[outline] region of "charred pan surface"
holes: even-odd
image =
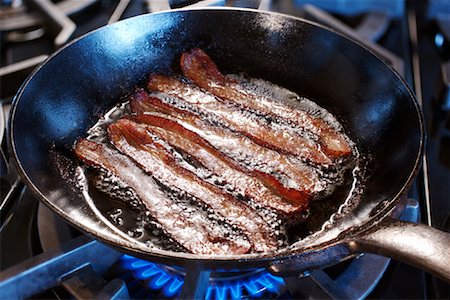
[[[217,223],[192,210],[188,211],[163,192],[151,177],[146,174],[126,156],[121,154],[116,150],[109,147],[103,144],[93,142],[86,140],[79,140],[75,146],[74,153],[79,159],[89,165],[111,173],[115,175],[134,191],[147,209],[161,226],[165,233],[187,250],[194,253],[201,254],[215,254],[219,255],[236,254],[242,254],[247,253],[250,249],[250,244],[244,236],[230,234],[224,227]]]
[[[226,221],[235,226],[247,236],[251,243],[253,250],[257,252],[264,252],[276,250],[280,242],[280,238],[272,226],[268,223],[254,210],[249,206],[221,190],[215,186],[204,181],[193,173],[179,165],[172,153],[154,136],[148,131],[146,125],[136,123],[127,119],[121,119],[108,127],[108,132],[111,142],[123,153],[130,157],[144,170],[160,182],[168,186],[175,186],[209,207],[215,212],[224,217]]]

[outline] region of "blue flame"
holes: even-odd
[[[131,265],[134,269],[139,269],[139,268],[151,265],[152,263],[149,262],[144,260],[138,260],[134,261]]]
[[[241,299],[242,297],[241,285],[240,282],[236,282],[235,284],[230,284],[229,287],[231,299]]]
[[[438,32],[439,33],[436,33],[434,40],[435,45],[439,48],[441,48],[443,45],[445,40],[443,34],[442,34]]]
[[[205,300],[210,300],[211,298],[212,293],[214,289],[214,287],[210,286],[209,286],[207,290],[206,297],[205,295]]]
[[[226,300],[226,295],[227,295],[226,293],[228,288],[226,287],[228,286],[217,286],[216,289],[216,299],[221,300]]]
[[[166,285],[164,292],[164,294],[168,297],[173,297],[179,293],[184,282],[184,281],[177,278],[174,278],[174,279],[170,284]]]
[[[161,272],[157,277],[156,275],[156,279],[150,282],[150,287],[151,287],[156,290],[158,290],[160,289],[174,277],[172,276]]]
[[[157,266],[153,264],[151,265],[145,266],[145,267],[140,269],[141,272],[137,272],[138,277],[141,279],[147,279],[153,276],[161,273],[161,269]]]
[[[226,299],[242,299],[243,297],[250,296],[253,298],[264,297],[269,293],[278,294],[284,286],[284,282],[282,278],[274,276],[264,270],[245,277],[237,279],[229,279],[225,278],[221,280],[217,279],[210,281],[207,291],[205,299],[225,300]],[[184,282],[184,278],[178,274],[172,272],[161,266],[151,262],[140,259],[127,255],[123,255],[120,261],[120,266],[127,271],[132,271],[136,278],[145,282],[150,291],[159,292],[166,298],[175,297],[179,296]],[[136,293],[145,294],[142,290]]]

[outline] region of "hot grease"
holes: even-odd
[[[250,200],[243,197],[235,187],[224,184],[222,179],[190,159],[188,155],[160,140],[161,145],[171,151],[179,164],[203,180],[223,189],[227,189],[230,194],[253,207],[264,220],[269,223],[279,240],[279,246],[283,247],[333,224],[345,207],[350,206],[361,185],[360,179],[364,168],[360,164],[360,155],[354,143],[344,134],[346,140],[352,149],[351,159],[338,159],[333,166],[317,166],[297,157],[281,155],[276,151],[258,145],[250,139],[243,137],[232,130],[218,132],[213,125],[221,120],[204,118],[204,124],[192,124],[177,118],[178,123],[200,136],[217,149],[243,167],[273,175],[286,187],[294,189],[307,185],[316,195],[304,217],[308,214],[313,217],[300,224],[292,226],[289,221],[278,218],[271,210],[262,208]],[[176,251],[188,251],[186,248],[173,241],[163,228],[174,224],[161,224],[153,218],[157,213],[160,220],[166,215],[178,215],[186,220],[193,219],[215,229],[216,234],[230,237],[237,243],[246,244],[239,229],[224,219],[216,210],[197,201],[195,195],[208,192],[197,188],[186,182],[178,179],[176,187],[169,184],[176,176],[166,169],[158,167],[158,162],[153,162],[143,169],[126,156],[114,149],[118,154],[117,163],[123,166],[121,174],[114,174],[82,167],[89,182],[89,194],[97,207],[108,220],[131,237],[155,247]],[[334,116],[313,102],[281,87],[260,79],[249,79],[239,75],[227,75],[238,82],[238,88],[258,96],[259,106],[258,111],[242,110],[236,112],[236,123],[242,122],[240,116],[244,116],[250,120],[263,119],[273,131],[282,133],[291,131],[311,141],[316,141],[321,133],[305,116],[309,115],[323,120],[336,131],[343,133],[344,129]],[[108,140],[106,127],[132,112],[129,103],[125,101],[108,111],[88,132],[87,140],[108,144],[113,149]],[[190,228],[179,227],[176,237],[188,240],[202,237],[190,232]],[[185,90],[186,95],[193,99],[198,96],[198,102],[205,104],[216,101],[214,96],[204,97],[195,94],[195,90]],[[168,178],[166,182],[147,176],[158,172],[161,174],[160,178]],[[300,127],[288,121],[294,119],[305,121]],[[275,113],[275,117],[268,118],[265,114],[259,114],[265,110]],[[143,197],[154,203],[154,207],[146,206]],[[230,173],[237,182],[246,181],[233,173]],[[177,101],[166,95],[167,101]],[[177,119],[164,115],[170,119]]]

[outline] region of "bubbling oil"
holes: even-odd
[[[355,206],[358,199],[357,195],[361,189],[364,168],[361,164],[362,159],[355,144],[345,135],[353,153],[351,160],[343,159],[337,162],[334,168],[315,168],[314,171],[327,187],[320,192],[310,204],[309,210],[301,218],[308,220],[294,226],[284,219],[282,224],[269,209],[261,215],[272,225],[274,230],[280,231],[280,248],[326,229],[338,220],[344,208]],[[120,180],[111,174],[106,174],[101,171],[83,167],[82,169],[89,183],[88,188],[89,194],[95,205],[101,213],[105,217],[115,226],[132,238],[151,246],[173,251],[186,252],[187,250],[175,242],[165,233],[163,228],[151,216],[134,192],[125,185],[121,185]],[[241,75],[227,75],[239,83],[242,88],[256,95],[264,101],[276,100],[270,104],[275,107],[280,105],[302,110],[315,117],[322,119],[338,132],[345,132],[344,128],[333,115],[310,100],[299,96],[293,92],[269,82],[259,79],[247,78]],[[108,125],[131,113],[129,101],[123,101],[102,116],[95,125],[87,131],[87,139],[95,142],[108,143],[107,130]],[[186,209],[192,209],[205,214],[206,208],[200,208],[193,203],[184,202]],[[253,203],[249,202],[255,209],[264,210]],[[213,211],[209,217],[218,218]],[[220,188],[221,184],[218,179],[216,184]],[[303,130],[299,134],[309,134]],[[282,124],[281,120],[273,120]],[[177,159],[183,160],[181,156]],[[335,183],[330,185],[329,181]]]

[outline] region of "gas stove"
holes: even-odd
[[[450,6],[444,1],[404,1],[364,0],[314,1],[302,0],[284,1],[266,0],[244,1],[94,0],[28,0],[1,0],[0,17],[1,46],[0,85],[1,105],[0,126],[6,118],[12,97],[28,74],[54,51],[71,40],[99,27],[140,14],[181,7],[222,6],[245,7],[279,12],[309,19],[339,31],[365,44],[381,56],[401,74],[415,92],[423,108],[428,127],[428,142],[422,170],[410,192],[402,218],[409,221],[427,223],[443,230],[450,231],[449,179],[450,171],[450,120],[448,112],[450,108],[450,51]],[[52,298],[115,298],[158,299],[181,298],[209,299],[276,298],[282,299],[377,298],[381,299],[446,298],[450,297],[447,285],[420,270],[377,255],[365,254],[332,267],[286,278],[274,276],[264,269],[211,271],[196,268],[188,269],[158,264],[120,253],[84,235],[65,223],[37,200],[18,178],[8,160],[3,126],[0,132],[2,138],[0,258],[0,292],[13,297]]]

